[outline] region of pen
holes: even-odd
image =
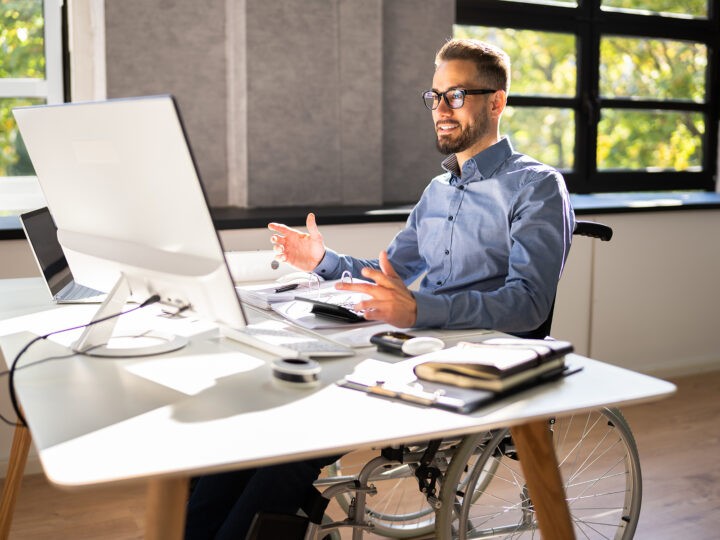
[[[277,288],[275,289],[275,293],[279,293],[286,292],[296,289],[299,285],[296,283],[292,283]]]

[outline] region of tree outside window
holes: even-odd
[[[44,80],[46,76],[45,39],[45,27],[42,0],[0,0],[0,177],[34,175],[33,169],[11,112],[14,107],[45,103],[46,99],[39,97],[22,95],[23,88],[32,80]]]

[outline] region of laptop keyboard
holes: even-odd
[[[62,289],[56,298],[63,301],[69,301],[84,300],[103,295],[100,291],[81,285],[75,282],[72,282]]]
[[[267,321],[256,325],[251,325],[241,329],[225,329],[224,334],[229,338],[285,358],[314,357],[339,357],[355,355],[353,350],[340,344],[293,329],[283,323],[275,321]]]

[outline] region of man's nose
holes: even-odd
[[[454,109],[450,108],[446,101],[444,96],[439,100],[438,107],[436,108],[436,112],[441,115],[446,116],[451,115],[453,110]]]

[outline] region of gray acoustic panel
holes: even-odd
[[[384,2],[384,38],[383,42],[384,72],[383,88],[384,92],[384,201],[388,203],[416,201],[430,179],[441,172],[440,163],[444,157],[436,150],[433,124],[431,114],[424,106],[420,96],[422,91],[432,87],[435,54],[447,39],[451,38],[454,19],[454,0],[392,0]]]
[[[206,0],[199,2],[160,0],[105,1],[107,84],[109,98],[159,94],[173,94],[178,100],[206,191],[212,204],[225,204],[227,200],[227,185],[226,64],[224,23],[226,2],[222,0]]]
[[[105,2],[108,98],[171,93],[178,99],[210,203],[217,206],[230,204],[249,207],[375,204],[413,201],[437,171],[442,157],[435,151],[431,118],[420,102],[419,92],[431,83],[435,50],[452,34],[454,0],[207,0],[200,3],[168,0],[129,0]]]

